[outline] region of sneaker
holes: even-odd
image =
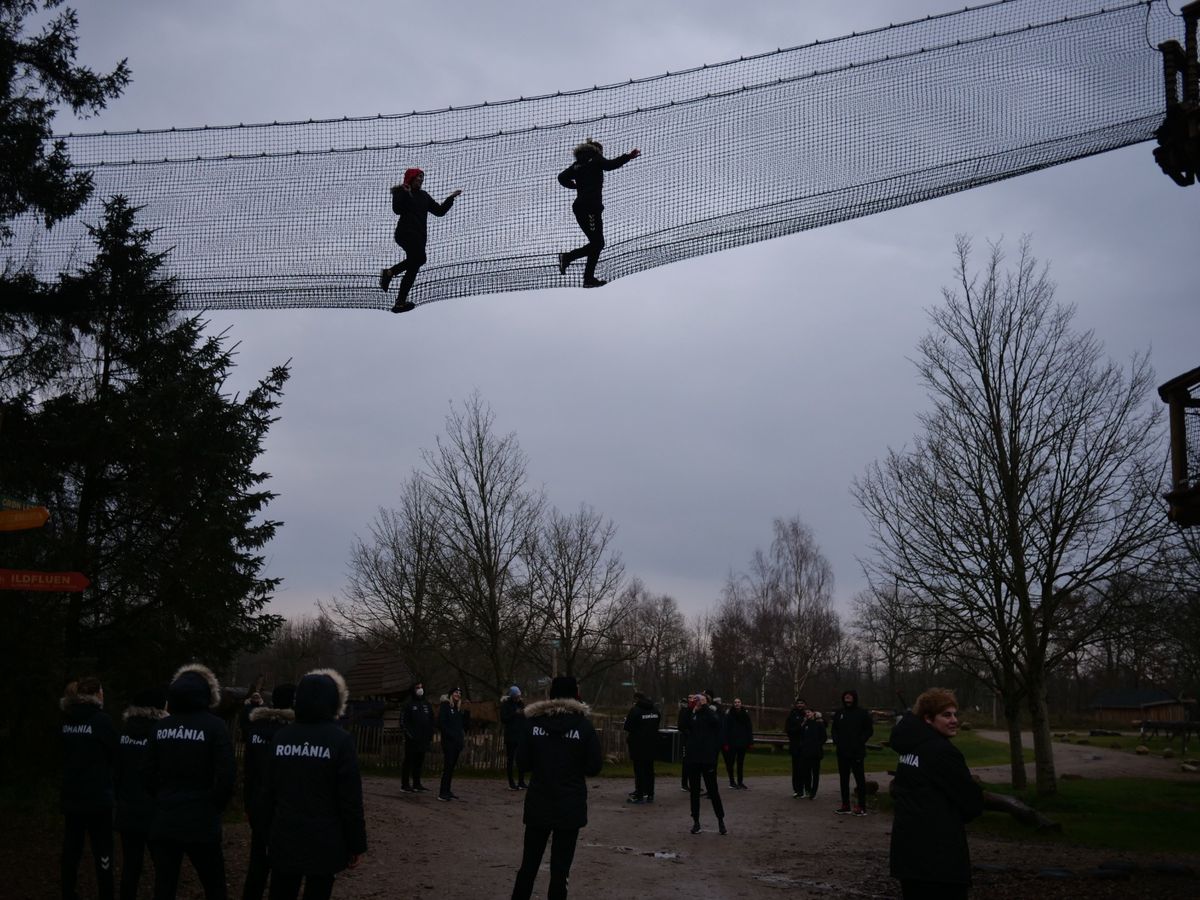
[[[792,795],[794,799],[802,799],[805,797],[801,793],[795,792]]]
[[[744,783],[740,783],[736,785],[736,788],[740,790],[749,790],[748,785],[747,787]]]
[[[815,800],[816,796],[815,793],[809,793],[807,797],[808,800]]]
[[[654,804],[654,795],[646,795],[643,799],[642,803],[649,804]]]
[[[596,278],[585,279],[583,283],[583,288],[592,288],[601,287],[607,284],[607,281]]]
[[[448,802],[455,798],[449,795],[439,794],[437,798],[439,801]]]
[[[720,835],[727,835],[728,831],[723,819],[718,819],[718,829]]]
[[[517,791],[521,790],[521,787],[514,785],[510,784],[508,788],[511,791]]]
[[[526,784],[522,782],[517,785],[517,789],[520,790],[527,790],[527,786]]]
[[[835,811],[836,814],[851,814],[852,810],[850,806],[846,804],[839,806]]]
[[[646,801],[641,797],[628,797],[626,803],[636,805],[641,805]]]
[[[381,290],[387,292],[393,277],[390,268],[384,268],[380,270],[379,285]]]
[[[400,788],[403,793],[412,793],[416,791],[408,786],[403,786]]]
[[[690,793],[690,789],[689,788],[685,786],[686,787],[681,787],[681,791],[685,793]]]
[[[399,301],[392,307],[391,312],[396,313],[402,313],[411,311],[415,308],[415,304],[407,301]]]
[[[454,800],[460,800],[461,798],[457,795],[452,792],[449,795],[450,798]]]
[[[427,792],[431,789],[419,784],[413,786],[413,792]]]
[[[866,816],[867,812],[865,808],[861,806],[854,806],[852,811],[852,815],[857,816]]]
[[[698,820],[695,820],[692,827],[690,831],[691,834],[701,834],[701,826]]]
[[[565,276],[570,262],[568,258],[568,253],[558,253],[558,268],[561,276]]]
[[[636,791],[632,791],[627,794],[627,797],[632,798],[636,798],[642,796]]]

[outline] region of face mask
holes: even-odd
[[[422,697],[424,694],[424,690],[421,688],[417,688],[419,689],[416,689],[415,693],[417,697]]]

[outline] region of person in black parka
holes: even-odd
[[[686,764],[686,736],[690,728],[694,705],[694,696],[688,696],[680,700],[677,721],[677,729],[680,734],[681,788],[683,792],[688,793],[690,789]]]
[[[136,900],[154,808],[154,798],[147,789],[147,772],[152,733],[157,723],[166,716],[166,691],[161,688],[143,690],[134,695],[131,704],[123,713],[123,730],[119,741],[115,774],[116,802],[116,830],[121,835],[122,855],[122,869],[120,885],[120,900]]]
[[[401,791],[406,792],[424,792],[429,790],[420,783],[424,757],[433,740],[435,732],[435,715],[432,705],[425,696],[423,683],[417,682],[410,686],[409,697],[401,711],[401,725],[405,738],[401,777]]]
[[[744,766],[746,753],[753,744],[753,723],[748,711],[743,706],[740,698],[735,698],[732,706],[725,716],[723,723],[722,752],[731,789],[748,789],[744,783]]]
[[[791,760],[791,772],[793,792],[793,797],[798,799],[805,796],[802,775],[801,735],[808,707],[803,697],[795,697],[793,708],[786,719],[784,729],[789,741],[789,749]]]
[[[304,883],[304,900],[327,900],[331,895],[336,873],[356,866],[367,848],[361,779],[353,737],[335,721],[344,713],[349,694],[343,677],[333,669],[318,669],[305,674],[296,685],[294,701],[295,722],[276,731],[269,746],[269,769],[261,806],[262,825],[268,829],[268,851],[271,869],[270,900],[296,900]]]
[[[526,790],[525,771],[517,763],[517,751],[525,729],[524,710],[525,705],[519,686],[512,685],[499,705],[499,714],[504,733],[507,777],[510,790]],[[514,766],[516,767],[518,780],[514,782]]]
[[[462,690],[456,687],[451,689],[439,707],[437,727],[441,734],[443,757],[443,768],[438,799],[444,801],[460,799],[452,791],[452,779],[458,759],[465,746],[465,736],[470,713],[463,707]]]
[[[221,842],[221,815],[232,796],[236,779],[235,754],[226,722],[209,711],[220,704],[220,686],[213,672],[202,665],[190,664],[176,671],[168,691],[168,715],[155,725],[149,747],[147,783],[156,801],[148,839],[155,868],[155,900],[170,900],[176,896],[183,856],[189,857],[208,900],[226,900],[227,890]]]
[[[835,712],[832,721],[832,738],[837,748],[837,754],[841,795],[841,805],[835,812],[842,814],[866,815],[864,768],[867,742],[873,734],[873,722],[869,712],[859,707],[857,690],[846,690],[842,696],[842,708]],[[850,804],[849,785],[851,774],[854,778],[856,791],[856,803],[852,808]]]
[[[965,824],[983,812],[982,789],[971,776],[962,754],[951,743],[959,728],[957,700],[951,691],[933,688],[918,697],[911,714],[907,712],[891,732],[890,747],[900,755],[892,788],[894,815],[890,852],[890,872],[900,880],[904,899],[936,900],[967,897],[971,879],[971,867]]]
[[[574,677],[562,676],[553,679],[548,700],[530,704],[525,710],[526,728],[518,753],[521,766],[532,773],[524,807],[525,830],[522,860],[512,892],[512,900],[529,900],[547,843],[552,838],[548,897],[552,900],[563,900],[567,897],[568,879],[580,829],[587,825],[587,785],[585,779],[600,774],[603,760],[599,738],[589,719],[590,708],[578,700],[578,685]]]
[[[61,860],[61,887],[64,900],[75,900],[78,869],[83,852],[85,835],[90,839],[99,896],[104,900],[113,898],[113,814],[114,798],[113,772],[118,744],[117,733],[110,718],[103,710],[103,688],[98,678],[88,676],[69,683],[59,705],[62,711],[61,740],[63,759],[61,802],[65,823]]]
[[[424,173],[420,168],[408,168],[405,173],[401,184],[391,187],[392,211],[399,217],[394,233],[395,242],[404,249],[406,257],[402,262],[380,270],[380,290],[387,291],[393,278],[400,273],[404,274],[392,313],[408,312],[416,307],[407,299],[419,270],[427,262],[428,214],[443,217],[450,210],[455,198],[462,194],[462,190],[453,190],[440,205],[423,189]]]
[[[578,192],[571,208],[580,227],[589,242],[573,250],[558,254],[559,275],[565,275],[570,264],[577,259],[586,257],[583,285],[588,288],[603,286],[606,282],[597,278],[595,272],[600,255],[605,246],[602,217],[604,172],[619,168],[640,155],[640,150],[636,149],[612,159],[603,157],[603,147],[597,140],[589,139],[574,148],[575,161],[558,175],[558,181],[562,186]]]
[[[821,762],[824,754],[824,746],[827,740],[827,730],[821,713],[811,709],[806,711],[805,718],[799,737],[800,781],[800,796],[814,801],[819,786]]]
[[[264,823],[262,805],[269,773],[271,745],[276,732],[295,721],[293,706],[296,685],[285,683],[276,686],[272,691],[271,706],[257,705],[249,713],[246,726],[243,732],[243,801],[251,832],[251,840],[248,869],[243,888],[243,900],[261,900],[267,885],[270,868],[267,849],[268,833]]]
[[[702,780],[718,821],[719,833],[727,834],[723,804],[719,794],[716,769],[723,727],[716,706],[709,703],[705,694],[698,694],[694,699],[694,705],[686,736],[685,767],[687,771],[690,794],[690,805],[693,822],[691,833],[698,834],[701,830],[699,817],[701,786]]]
[[[635,701],[624,722],[624,730],[627,734],[629,753],[634,769],[635,782],[634,789],[628,799],[632,804],[653,803],[655,790],[655,776],[654,765],[661,719],[661,713],[652,700],[638,691],[634,696]]]

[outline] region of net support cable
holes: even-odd
[[[62,136],[74,165],[92,172],[96,193],[80,213],[48,230],[33,216],[18,219],[7,256],[46,278],[80,267],[93,253],[85,226],[100,221],[102,201],[119,193],[143,209],[140,220],[166,248],[187,309],[390,308],[393,298],[379,289],[379,269],[405,258],[394,242],[390,191],[410,166],[425,170],[425,189],[439,202],[456,187],[465,191],[445,217],[430,219],[428,259],[409,298],[418,305],[453,297],[581,285],[582,263],[560,276],[557,254],[585,243],[557,174],[571,163],[573,146],[592,136],[610,158],[639,147],[643,155],[604,177],[606,248],[596,273],[606,281],[685,259],[905,206],[1151,139],[1163,119],[1163,66],[1154,46],[1177,34],[1177,18],[1163,0],[1103,5],[1097,0],[1000,0],[980,6],[831,40],[627,82],[501,102],[399,115]]]

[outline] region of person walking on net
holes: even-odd
[[[586,257],[583,286],[589,288],[603,286],[606,282],[596,277],[595,272],[600,255],[605,246],[602,217],[604,207],[602,197],[604,172],[613,170],[640,156],[640,150],[636,149],[611,159],[604,158],[602,145],[590,137],[574,149],[575,161],[558,175],[560,185],[578,192],[571,208],[580,227],[589,242],[571,251],[558,254],[559,275],[565,275],[568,267],[575,260]]]
[[[404,272],[392,313],[408,312],[416,307],[407,299],[420,269],[427,261],[428,215],[445,216],[462,190],[453,190],[442,203],[438,203],[422,189],[424,174],[420,168],[410,168],[405,171],[402,183],[391,188],[392,210],[399,217],[394,234],[394,240],[405,252],[406,258],[398,264],[381,269],[379,283],[381,290],[388,291],[393,277]]]

